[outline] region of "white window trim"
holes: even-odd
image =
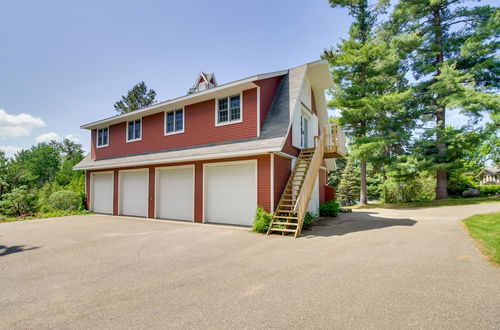
[[[132,142],[134,142],[142,140],[142,133],[143,129],[142,128],[142,119],[144,118],[140,117],[142,118],[127,121],[126,124],[126,141],[127,143]],[[140,137],[135,139],[130,139],[129,141],[129,123],[137,121],[138,120],[140,120]]]
[[[184,133],[185,131],[185,107],[181,107],[183,108],[172,109],[174,110],[169,110],[164,112],[164,136],[179,134]],[[168,113],[177,111],[178,110],[182,110],[182,114],[183,124],[182,130],[178,131],[175,131],[167,133],[167,115]],[[174,114],[174,129],[175,127],[175,112]],[[141,129],[141,133],[142,135],[142,131]]]
[[[228,100],[228,119],[230,118],[230,99],[228,99],[232,96],[239,95],[237,94],[233,94],[221,97],[216,98],[215,101],[215,126],[222,126],[239,123],[243,122],[243,92],[239,92],[240,98],[240,119],[236,120],[229,120],[227,122],[219,123],[218,120],[218,105],[219,99],[223,98],[227,98]]]
[[[105,127],[103,127],[96,129],[96,148],[100,148],[107,147],[109,146],[110,134],[109,126]],[[108,135],[107,144],[100,145],[98,144],[99,140],[98,138],[99,130],[103,130],[101,129],[107,129],[108,133]]]

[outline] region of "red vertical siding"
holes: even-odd
[[[116,169],[114,171],[114,177],[113,184],[114,182],[113,193],[113,215],[117,215],[119,214],[118,205],[119,191],[118,193],[119,185],[119,171],[120,170]]]
[[[242,111],[243,119],[242,123],[237,123],[219,126],[215,125],[216,116],[214,99],[190,105],[185,107],[185,122],[184,133],[164,136],[164,112],[142,117],[142,137],[140,141],[126,143],[126,122],[109,126],[109,146],[95,149],[95,129],[92,133],[92,140],[91,155],[98,159],[126,155],[176,148],[248,138],[257,136],[257,88],[243,91],[242,101],[243,107]]]
[[[257,81],[254,83],[260,87],[260,127],[262,127],[265,120],[268,112],[271,106],[280,82],[283,76],[274,77]]]
[[[194,193],[195,197],[194,214],[194,218],[195,222],[202,222],[203,218],[203,163],[223,162],[244,160],[257,159],[257,203],[269,212],[271,208],[271,181],[270,154],[265,155],[232,158],[218,159],[194,162],[188,162],[168,164],[160,164],[152,166],[148,166],[149,172],[149,187],[148,192],[149,196],[148,209],[148,217],[154,217],[155,205],[155,171],[156,167],[174,166],[191,164],[195,165],[195,189]],[[119,171],[122,170],[144,168],[140,167],[131,167],[114,169],[114,180],[113,215],[118,215],[118,207],[119,193],[118,189]],[[90,176],[92,172],[110,171],[110,169],[104,170],[88,171],[86,183],[87,187],[87,201],[90,202]]]
[[[203,162],[196,162],[195,165],[195,204],[194,221],[202,223],[203,219]]]
[[[325,191],[327,182],[326,179],[327,174],[326,170],[322,169],[320,169],[319,174],[319,199],[320,203],[324,203],[326,201],[325,196]]]
[[[156,184],[155,175],[155,167],[150,165],[149,170],[149,186],[148,213],[148,218],[154,218],[155,216],[155,182]]]
[[[278,155],[274,155],[274,208],[276,209],[277,206],[285,188],[288,180],[291,173],[291,159]]]
[[[297,148],[292,145],[292,130],[290,129],[282,150],[283,152],[296,157],[300,154],[300,149]]]

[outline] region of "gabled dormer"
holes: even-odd
[[[214,87],[217,87],[217,81],[216,81],[214,73],[208,73],[200,72],[193,86],[190,90],[190,93],[200,92]]]

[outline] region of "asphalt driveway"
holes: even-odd
[[[300,239],[254,234],[243,228],[93,215],[0,224],[0,329],[31,328],[198,328],[202,329],[289,328],[435,328],[500,329],[500,268],[489,265],[457,220],[473,214],[500,211],[500,202],[476,205],[409,210],[367,210],[320,221]]]

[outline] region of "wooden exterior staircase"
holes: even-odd
[[[267,234],[278,233],[285,235],[291,234],[296,238],[300,236],[304,220],[321,164],[325,158],[337,158],[344,157],[346,153],[345,142],[345,136],[341,128],[336,123],[322,127],[320,136],[315,137],[315,148],[302,149],[289,178],[287,184],[272,218]]]

